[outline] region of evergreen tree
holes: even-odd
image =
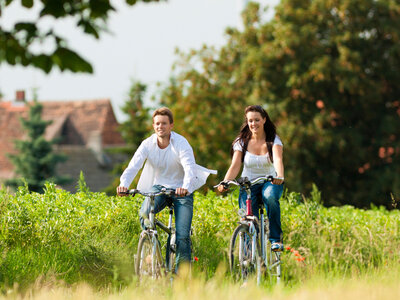
[[[27,183],[30,191],[41,192],[46,181],[50,181],[57,184],[61,184],[69,182],[71,178],[57,176],[55,171],[57,163],[65,161],[66,157],[60,154],[54,153],[52,147],[55,141],[47,141],[44,136],[45,129],[52,121],[45,121],[41,119],[42,105],[35,100],[30,106],[28,119],[20,118],[21,124],[26,133],[27,138],[23,140],[15,140],[15,147],[19,153],[8,155],[15,167],[15,172],[19,177],[6,181],[7,185],[15,187],[22,185],[24,181]]]

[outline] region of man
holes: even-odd
[[[187,140],[182,136],[172,131],[173,127],[173,114],[168,108],[164,107],[156,110],[153,114],[153,122],[154,134],[142,142],[120,179],[120,184],[117,190],[118,196],[127,191],[130,185],[145,161],[146,163],[138,184],[138,189],[142,191],[149,191],[156,192],[160,191],[163,187],[175,189],[176,196],[173,197],[174,204],[176,232],[177,255],[176,259],[177,265],[184,261],[190,261],[191,257],[190,238],[190,232],[193,213],[193,197],[192,193],[204,183],[210,173],[216,174],[215,171],[206,169],[200,166],[196,165],[193,151]],[[143,216],[145,219],[149,214],[150,207],[148,199],[145,199],[140,210],[141,222],[142,227],[144,228]],[[155,214],[166,206],[166,195],[162,195],[155,198]]]

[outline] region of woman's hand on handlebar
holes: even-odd
[[[127,196],[128,194],[128,188],[122,186],[118,186],[120,187],[117,187],[117,195],[120,196]]]
[[[222,193],[223,192],[227,191],[229,189],[225,188],[223,184],[222,184],[217,187],[218,191]]]
[[[223,192],[227,191],[229,186],[228,181],[226,180],[221,181],[217,186],[214,186],[214,188],[216,187],[218,191],[222,193]]]
[[[274,177],[272,180],[272,184],[279,185],[283,184],[284,180],[284,177]]]

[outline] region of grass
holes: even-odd
[[[22,186],[14,196],[3,189],[0,191],[0,290],[5,295],[10,290],[17,294],[25,293],[40,282],[62,282],[64,286],[55,288],[73,293],[82,286],[84,290],[105,291],[105,297],[120,293],[129,293],[130,288],[136,290],[133,257],[136,252],[140,228],[137,214],[142,199],[138,197],[133,198],[109,197],[103,193],[92,193],[84,188],[73,194],[56,188],[51,184],[47,184],[44,194],[30,193]],[[399,273],[395,267],[400,263],[400,212],[396,210],[389,211],[383,208],[373,207],[367,211],[349,206],[327,208],[321,205],[320,192],[315,188],[307,198],[293,192],[286,192],[281,200],[282,223],[285,245],[292,249],[282,254],[284,291],[280,297],[289,297],[291,291],[301,291],[314,280],[331,283],[339,287],[352,278],[360,279],[361,286],[372,274],[377,274],[383,278],[382,270],[393,270],[397,277]],[[228,290],[240,288],[227,277],[227,272],[217,271],[219,267],[226,270],[229,239],[238,219],[237,212],[237,191],[224,197],[211,192],[206,195],[197,193],[195,197],[193,225],[193,253],[199,260],[192,265],[195,272],[201,274],[197,284],[203,289],[213,284],[221,287],[229,295]],[[279,292],[265,282],[260,291]],[[162,297],[171,297],[165,290]],[[167,219],[167,211],[160,215]]]
[[[208,280],[201,274],[176,278],[172,286],[167,280],[145,282],[139,286],[135,283],[116,291],[104,289],[98,290],[87,284],[79,284],[71,286],[66,286],[58,282],[39,282],[23,294],[16,289],[10,289],[1,299],[112,299],[136,299],[159,300],[178,299],[209,300],[215,299],[222,300],[232,300],[241,299],[245,300],[262,299],[294,299],[298,300],[343,299],[361,299],[365,300],[374,299],[378,300],[385,299],[400,299],[400,287],[398,283],[400,279],[400,268],[397,266],[393,268],[386,268],[350,278],[341,278],[313,277],[302,285],[290,288],[275,287],[271,289],[256,286],[251,281],[244,288],[241,284],[233,283],[226,279],[223,272],[217,272],[213,278]]]

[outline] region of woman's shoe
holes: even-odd
[[[271,250],[275,252],[279,252],[284,250],[284,247],[282,243],[277,242],[273,242],[271,246]]]

